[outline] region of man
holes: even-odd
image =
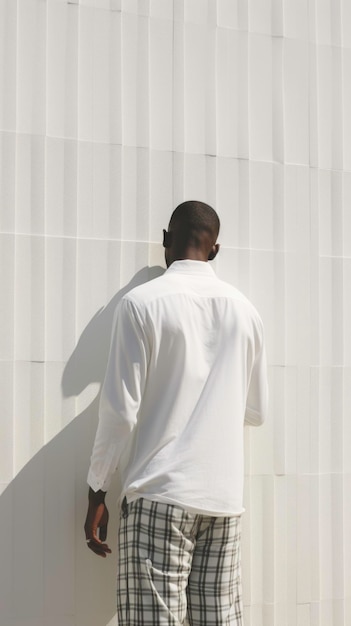
[[[97,555],[104,556],[111,551],[106,543],[108,515],[104,500],[113,473],[118,464],[122,482],[122,505],[119,538],[118,591],[118,625],[184,624],[187,617],[191,626],[243,625],[240,568],[240,517],[243,511],[243,423],[259,426],[267,413],[267,381],[262,322],[254,307],[238,290],[216,277],[209,263],[218,253],[219,220],[215,210],[202,202],[190,201],[179,205],[173,213],[163,241],[167,269],[164,275],[134,289],[124,296],[117,310],[108,365],[100,401],[100,417],[88,475],[89,501],[85,530],[88,545]]]

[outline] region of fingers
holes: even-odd
[[[107,535],[107,531],[109,516],[108,510],[104,503],[96,505],[90,501],[84,527],[88,547],[95,553],[105,558],[107,554],[111,554],[111,550],[105,542]]]
[[[112,552],[108,545],[96,539],[90,539],[87,544],[89,549],[90,549],[96,554],[104,558],[106,558],[107,554],[109,554]]]

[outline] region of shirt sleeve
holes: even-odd
[[[117,467],[122,452],[136,423],[146,378],[148,355],[148,349],[146,337],[141,319],[136,307],[129,299],[122,299],[116,312],[106,373],[101,393],[99,409],[99,420],[92,453],[87,482],[94,491],[102,490],[107,491],[110,485],[112,476]]]
[[[266,355],[262,323],[260,321],[260,325],[256,328],[255,337],[255,352],[248,389],[245,416],[245,424],[253,426],[260,426],[266,419],[268,411],[268,389],[267,368]]]

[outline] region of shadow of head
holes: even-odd
[[[131,281],[114,296],[108,304],[97,312],[84,330],[74,350],[67,363],[63,373],[61,386],[64,397],[77,396],[91,383],[102,383],[104,376],[108,357],[112,326],[114,314],[119,302],[126,293],[135,287],[162,275],[164,269],[158,266],[144,268],[137,272]]]

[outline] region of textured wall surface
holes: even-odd
[[[86,472],[96,424],[98,396],[106,361],[113,309],[125,290],[158,274],[163,263],[161,233],[174,206],[184,199],[201,199],[214,205],[222,219],[221,252],[214,265],[218,275],[241,288],[259,308],[266,327],[271,393],[270,419],[262,429],[246,432],[246,512],[244,516],[243,569],[246,626],[348,626],[351,622],[351,142],[351,3],[341,0],[0,0],[0,273],[1,279],[0,324],[0,621],[3,626],[105,626],[115,624],[115,555],[103,562],[86,549],[82,529],[86,504]],[[110,493],[111,516],[116,518],[117,481]],[[110,523],[110,543],[116,543],[115,523]]]

